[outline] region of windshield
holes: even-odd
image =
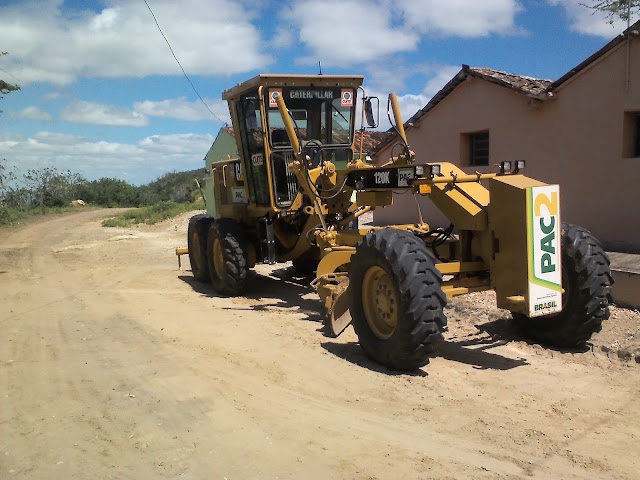
[[[355,91],[351,88],[300,88],[285,87],[281,88],[268,88],[267,103],[269,135],[272,147],[290,147],[289,141],[275,99],[279,95],[283,95],[299,138],[303,142],[313,140],[317,141],[324,145],[351,145],[352,141],[353,117],[355,106]]]

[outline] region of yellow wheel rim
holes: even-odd
[[[213,242],[213,259],[215,270],[215,272],[218,277],[222,277],[224,270],[225,265],[223,251],[221,243],[219,239],[215,238]]]
[[[392,336],[398,323],[398,301],[395,289],[392,280],[383,268],[376,266],[372,266],[365,273],[362,284],[362,298],[365,317],[368,324],[374,335],[380,339],[385,340]]]

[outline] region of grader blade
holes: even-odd
[[[352,320],[350,310],[350,296],[347,288],[343,287],[342,292],[333,294],[333,303],[328,309],[328,314],[325,323],[327,327],[327,333],[333,337],[338,337],[350,324]]]
[[[316,278],[311,284],[317,291],[326,308],[327,314],[324,320],[327,334],[332,337],[337,337],[348,327],[351,322],[351,316],[349,308],[350,304],[350,298],[348,286],[349,284],[347,274],[342,272],[339,273],[328,273]]]

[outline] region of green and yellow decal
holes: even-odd
[[[540,316],[559,312],[562,308],[561,238],[559,191],[559,185],[547,185],[528,188],[526,192],[527,218],[528,276],[528,301],[530,317]]]

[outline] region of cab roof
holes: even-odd
[[[259,86],[282,87],[349,87],[356,88],[363,84],[364,77],[360,75],[311,75],[289,74],[261,74],[244,82],[242,82],[233,87],[223,91],[222,99],[227,100],[235,98],[241,95],[257,89]]]

